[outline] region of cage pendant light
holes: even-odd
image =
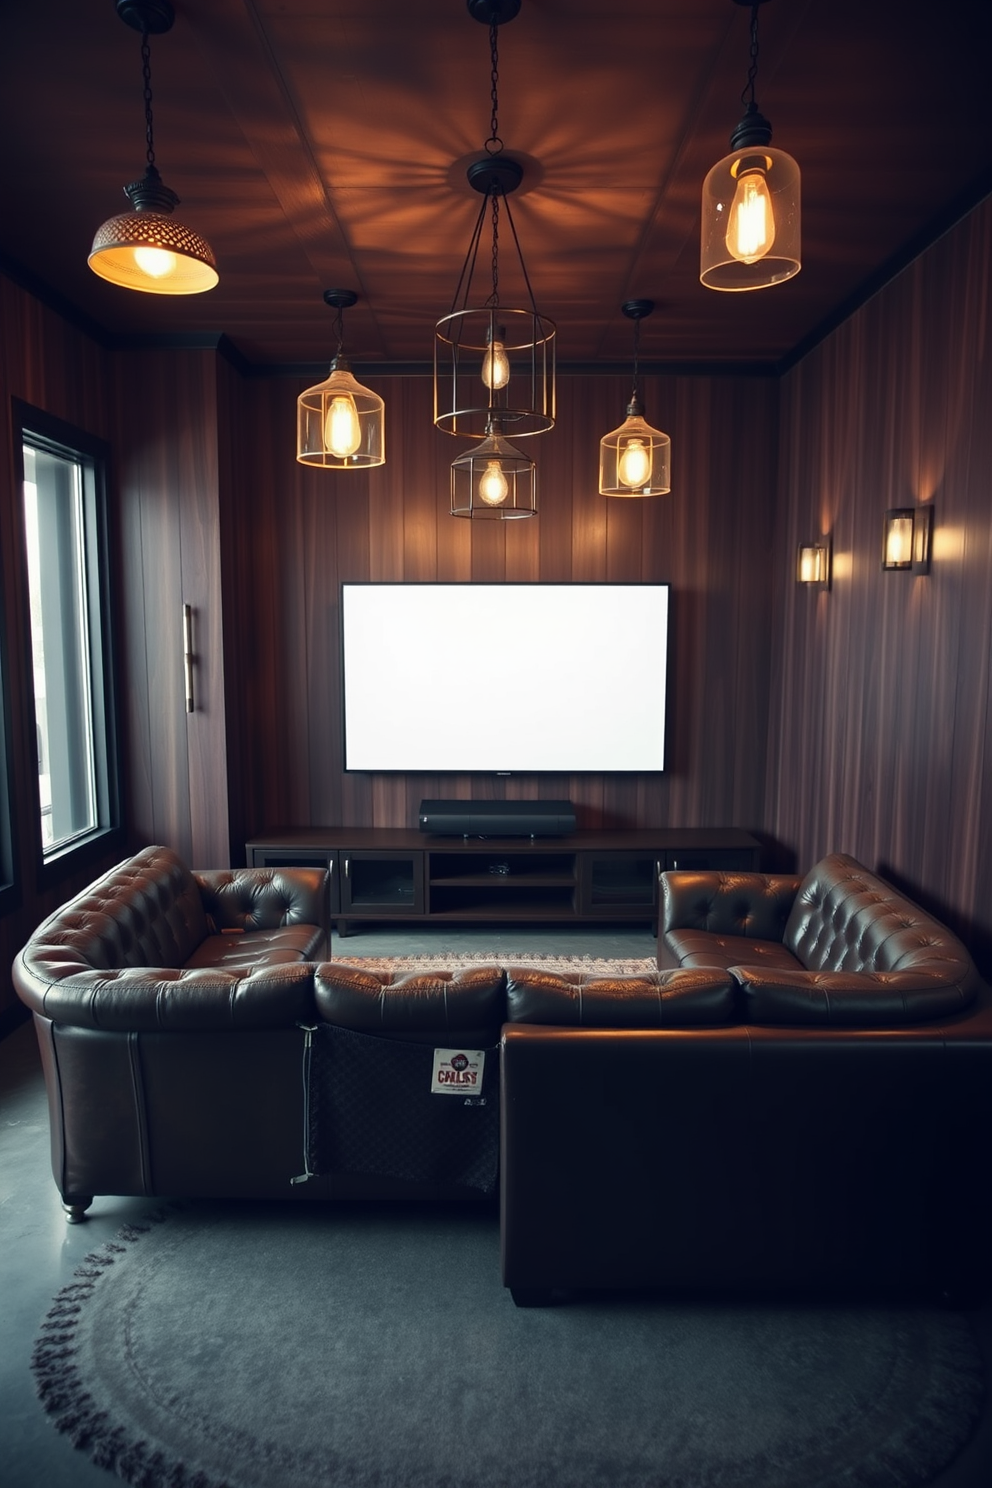
[[[555,324],[538,311],[510,207],[509,196],[520,185],[524,173],[519,163],[505,154],[498,130],[498,27],[516,16],[521,0],[467,0],[472,17],[490,26],[492,115],[490,136],[485,143],[486,154],[467,168],[468,182],[483,198],[449,312],[436,323],[434,345],[434,423],[445,432],[481,440],[507,435],[518,438],[547,431],[555,422]],[[517,276],[525,289],[522,305],[504,304],[500,280],[501,227],[505,219],[515,254]],[[473,302],[473,281],[479,251],[488,225],[490,242],[490,291],[481,303]]]
[[[164,184],[155,164],[150,61],[149,34],[161,34],[171,29],[175,15],[170,0],[118,0],[117,13],[130,27],[140,31],[144,89],[147,167],[143,178],[123,188],[134,210],[109,218],[95,233],[88,261],[92,270],[100,277],[119,286],[148,293],[168,295],[185,295],[207,291],[219,283],[216,262],[208,242],[171,215],[180,198]]]
[[[627,406],[625,423],[602,438],[600,445],[599,493],[607,496],[644,497],[666,494],[670,491],[670,464],[671,440],[667,434],[653,428],[646,422],[638,388],[638,366],[640,322],[654,310],[654,301],[641,299],[624,302],[621,312],[634,322],[634,353],[632,394]]]
[[[731,137],[731,153],[711,168],[703,183],[700,271],[701,282],[708,288],[729,293],[764,288],[786,281],[801,270],[800,173],[796,162],[789,154],[771,147],[771,124],[759,111],[754,97],[758,55],[758,9],[766,0],[733,0],[751,8],[751,47],[748,77],[742,96],[745,112]]]
[[[350,470],[385,464],[384,403],[380,396],[357,382],[343,353],[343,311],[356,303],[357,295],[351,290],[331,289],[324,292],[324,302],[336,310],[337,352],[332,360],[328,379],[300,394],[297,406],[297,460],[301,463],[327,469]]]
[[[498,420],[494,419],[490,432],[483,440],[473,443],[467,451],[455,459],[451,468],[451,514],[459,517],[509,520],[529,517],[537,515],[535,463],[505,439]]]

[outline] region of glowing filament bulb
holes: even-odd
[[[651,473],[651,452],[642,439],[632,438],[626,442],[618,463],[618,479],[624,485],[631,488],[643,487],[647,482]]]
[[[487,349],[483,358],[481,375],[484,385],[491,390],[499,390],[506,386],[510,377],[510,366],[503,342],[494,339],[492,343]]]
[[[740,175],[731,207],[726,239],[727,249],[734,258],[746,264],[754,263],[769,251],[775,239],[774,215],[764,171],[758,166],[753,166]]]
[[[486,468],[479,481],[478,491],[480,499],[488,505],[493,507],[501,505],[506,499],[509,493],[509,485],[498,460],[488,460]]]
[[[359,449],[362,439],[360,423],[354,399],[351,395],[338,393],[332,399],[324,421],[324,443],[326,451],[339,458],[344,458],[353,454]]]
[[[153,278],[163,278],[173,273],[176,267],[176,256],[170,250],[151,246],[138,246],[133,249],[135,261],[142,272]]]

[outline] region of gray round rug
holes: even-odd
[[[966,1442],[983,1405],[981,1354],[965,1316],[929,1308],[692,1304],[655,1297],[596,1297],[544,1309],[517,1310],[498,1279],[498,1230],[493,1215],[469,1210],[201,1203],[157,1214],[93,1253],[53,1302],[32,1361],[43,1405],[78,1447],[131,1484],[191,1488],[599,1488],[907,1488],[926,1483]]]

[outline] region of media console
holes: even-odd
[[[325,866],[330,872],[331,915],[343,937],[357,921],[514,922],[536,921],[552,923],[619,921],[657,923],[658,875],[667,869],[757,870],[760,866],[760,843],[741,829],[592,830],[542,838],[433,836],[417,830],[378,828],[293,828],[266,833],[246,843],[247,866]]]

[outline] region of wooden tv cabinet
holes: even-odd
[[[245,844],[248,866],[324,866],[330,871],[331,913],[343,937],[357,921],[503,922],[648,922],[657,927],[658,874],[667,869],[757,870],[760,866],[760,843],[741,829],[590,830],[552,838],[435,836],[411,829],[337,828],[282,829],[256,837]]]

